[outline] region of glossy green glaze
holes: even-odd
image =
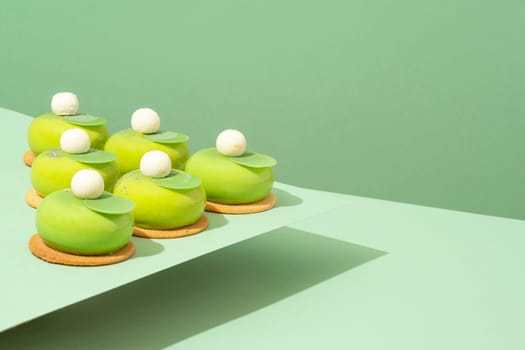
[[[123,174],[133,170],[139,169],[140,165],[140,159],[147,151],[158,150],[165,152],[170,158],[172,162],[172,167],[176,169],[183,169],[186,162],[189,156],[189,150],[186,142],[168,144],[164,143],[158,143],[144,137],[144,134],[135,131],[131,129],[126,129],[112,135],[107,141],[104,149],[117,155],[117,165],[121,173]]]
[[[58,250],[70,253],[86,255],[97,255],[111,253],[123,247],[131,237],[133,225],[133,212],[122,214],[106,214],[94,211],[85,206],[84,199],[77,198],[70,190],[60,190],[52,193],[41,202],[36,212],[36,225],[38,233],[48,245]]]
[[[31,182],[36,191],[43,196],[45,196],[52,192],[70,187],[72,177],[77,171],[85,169],[93,169],[98,171],[103,177],[106,191],[111,192],[115,183],[120,175],[115,161],[105,163],[87,164],[74,160],[70,154],[59,149],[50,149],[38,155],[33,162],[31,169]]]
[[[254,202],[265,198],[270,192],[272,188],[274,177],[272,167],[265,167],[257,168],[249,167],[235,163],[229,157],[219,154],[215,148],[208,148],[199,151],[190,157],[186,165],[185,171],[197,177],[201,178],[209,200],[219,203],[234,204],[240,204]]]
[[[158,229],[168,229],[182,227],[192,224],[198,220],[203,213],[206,200],[206,195],[202,183],[193,189],[180,189],[176,190],[163,187],[154,183],[151,177],[145,176],[139,170],[135,170],[128,173],[118,180],[114,189],[114,194],[132,200],[135,204],[135,224],[140,227]]]
[[[87,132],[91,141],[91,147],[97,149],[103,149],[105,143],[108,137],[108,131],[106,125],[86,126],[75,125],[66,121],[64,117],[52,113],[48,113],[34,118],[29,127],[27,135],[30,149],[37,155],[49,149],[60,147],[60,137],[64,131],[73,128],[81,128]]]

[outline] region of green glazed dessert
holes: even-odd
[[[173,168],[182,170],[189,156],[189,149],[187,143],[189,137],[184,134],[160,130],[160,119],[158,115],[154,110],[147,108],[142,108],[135,111],[131,118],[131,124],[132,128],[120,131],[110,136],[105,145],[105,150],[116,154],[119,171],[123,174],[133,170],[139,169],[141,157],[148,151],[157,150],[164,152],[170,157]]]
[[[194,224],[203,216],[206,199],[205,192],[200,179],[179,170],[172,169],[171,161],[168,155],[162,151],[154,150],[146,153],[141,159],[139,169],[127,173],[118,180],[114,189],[114,194],[132,200],[135,204],[134,214],[135,218],[135,226],[142,228],[160,230],[171,230]]]
[[[60,148],[55,148],[47,150],[39,155],[34,159],[31,171],[31,183],[38,194],[43,197],[55,191],[63,189],[69,188],[72,178],[77,171],[84,169],[92,169],[98,171],[104,180],[106,191],[111,192],[119,176],[119,174],[116,163],[116,156],[111,153],[90,148],[90,139],[87,133],[83,129],[77,128],[65,130],[60,139]]]
[[[36,212],[36,225],[38,233],[47,246],[59,251],[73,254],[86,255],[93,255],[110,254],[119,250],[128,243],[132,234],[134,203],[124,198],[118,197],[104,191],[104,185],[103,180],[99,173],[90,169],[84,169],[76,173],[71,182],[71,189],[55,191],[42,200]]]
[[[201,179],[205,189],[208,201],[216,203],[236,205],[252,203],[262,200],[270,195],[274,179],[273,168],[276,164],[276,160],[269,156],[246,150],[246,140],[243,134],[238,130],[228,129],[220,133],[217,139],[215,148],[207,148],[199,151],[192,155],[187,162],[185,171]]]
[[[34,156],[52,148],[56,148],[60,146],[60,138],[63,132],[72,128],[81,128],[88,134],[93,148],[102,150],[108,137],[108,132],[105,119],[85,114],[78,114],[79,105],[77,96],[69,92],[62,92],[54,95],[51,102],[51,106],[52,112],[35,117],[29,126],[27,136],[29,147]]]

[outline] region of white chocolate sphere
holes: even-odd
[[[157,113],[153,109],[147,108],[140,108],[133,113],[131,119],[131,123],[132,129],[138,132],[144,133],[146,134],[153,133],[159,130],[160,126],[160,119]]]
[[[99,197],[103,194],[104,190],[104,181],[101,175],[97,171],[90,169],[84,169],[75,173],[71,181],[71,188],[73,193],[78,197],[84,199],[94,199]]]
[[[75,154],[88,152],[91,146],[91,142],[89,136],[85,130],[78,128],[73,128],[67,130],[62,133],[60,140],[60,145],[62,150],[66,152]]]
[[[228,129],[221,132],[218,136],[216,140],[216,148],[219,153],[228,156],[240,156],[245,152],[246,148],[246,139],[244,135],[240,131],[233,129]]]
[[[55,94],[52,98],[51,102],[51,106],[52,112],[58,115],[68,116],[77,114],[79,107],[79,103],[78,99],[76,95],[70,92],[60,92]]]
[[[172,169],[172,165],[171,160],[165,152],[157,150],[153,150],[145,153],[142,157],[140,161],[140,169],[143,175],[152,177],[157,178],[165,177],[169,175]]]

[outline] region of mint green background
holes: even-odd
[[[277,0],[259,1],[201,1],[141,2],[113,1],[82,2],[33,0],[5,2],[0,13],[0,106],[32,115],[47,111],[51,94],[66,89],[79,94],[83,111],[107,117],[112,131],[128,126],[132,110],[147,105],[159,111],[165,128],[190,134],[192,150],[212,145],[218,131],[231,126],[245,131],[252,149],[273,155],[280,161],[276,178],[287,183],[340,192],[516,218],[525,218],[524,156],[525,107],[523,101],[525,74],[525,5],[519,1],[334,1]]]

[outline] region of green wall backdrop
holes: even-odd
[[[108,118],[111,131],[127,127],[134,109],[148,105],[160,113],[164,128],[189,133],[191,150],[212,145],[219,130],[232,127],[244,130],[251,148],[275,156],[280,162],[277,171],[278,180],[291,184],[339,192],[508,217],[525,219],[524,157],[525,105],[525,4],[521,1],[455,1],[275,0],[257,1],[229,0],[157,1],[87,1],[19,1],[3,2],[0,14],[0,106],[33,115],[48,111],[52,93],[71,90],[80,96],[81,110]]]

